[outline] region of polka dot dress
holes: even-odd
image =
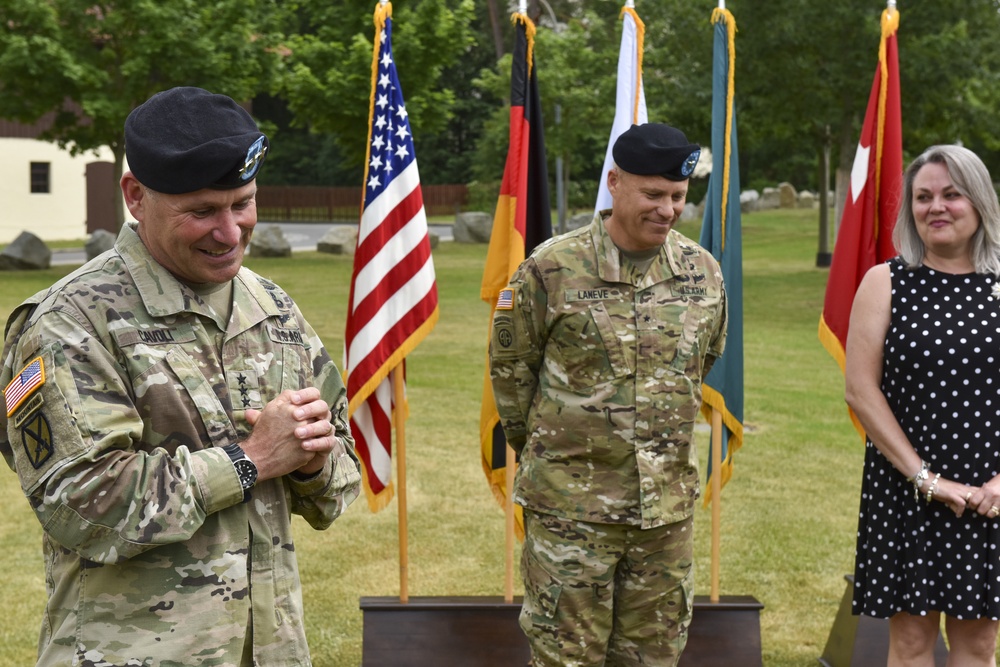
[[[898,259],[890,261],[892,278],[892,316],[885,343],[882,390],[916,452],[943,478],[978,486],[1000,473],[1000,284],[992,277],[979,274],[951,275],[923,267],[910,271]],[[959,519],[941,502],[915,498],[913,485],[868,440],[866,452],[858,530],[853,601],[853,612],[885,619],[901,611],[922,615],[935,610],[959,619],[1000,618],[1000,521],[967,511]]]

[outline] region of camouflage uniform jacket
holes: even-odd
[[[700,491],[692,427],[701,404],[701,382],[715,358],[723,354],[726,326],[726,302],[721,270],[710,254],[674,230],[643,275],[614,246],[599,214],[588,227],[554,238],[537,248],[513,275],[507,295],[502,293],[493,321],[490,350],[490,373],[496,404],[507,440],[520,455],[514,493],[515,502],[531,510],[589,522],[637,525],[649,529],[689,517]]]
[[[314,529],[326,529],[359,494],[360,474],[346,417],[347,401],[340,373],[298,308],[281,289],[243,267],[234,281],[232,315],[228,322],[151,258],[133,228],[125,227],[113,248],[14,310],[7,327],[0,388],[31,374],[19,373],[39,358],[44,378],[17,406],[0,414],[0,451],[17,476],[41,525],[48,599],[39,644],[39,666],[240,666],[250,618],[255,666],[311,665],[304,629],[301,589],[291,531],[291,514],[300,514]],[[220,446],[246,439],[251,430],[244,410],[261,408],[284,389],[317,386],[334,412],[335,429],[347,449],[317,476],[303,481],[287,477],[260,482],[247,503],[232,463]]]

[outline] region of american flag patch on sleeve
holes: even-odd
[[[508,288],[500,291],[497,301],[496,308],[498,310],[508,310],[513,308],[513,290]]]
[[[38,357],[31,362],[19,373],[13,379],[4,390],[7,417],[12,416],[14,412],[34,390],[43,385],[45,381],[44,367],[42,357]]]

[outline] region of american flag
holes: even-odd
[[[406,406],[393,406],[391,373],[432,329],[438,318],[438,299],[430,243],[410,125],[393,58],[391,43],[391,2],[375,6],[376,39],[373,56],[368,151],[366,161],[364,195],[354,265],[345,340],[350,423],[358,453],[365,467],[364,484],[370,508],[378,512],[393,496],[391,449],[393,408],[406,410]]]
[[[499,310],[507,309],[508,310],[513,308],[513,289],[505,289],[500,291],[496,305],[496,309]]]
[[[10,417],[14,411],[29,394],[44,383],[44,371],[42,359],[38,357],[29,364],[9,383],[4,392],[7,416]]]

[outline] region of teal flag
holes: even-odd
[[[725,351],[704,380],[702,413],[709,419],[712,409],[721,412],[723,425],[720,472],[713,470],[709,456],[708,480],[720,473],[722,486],[731,478],[733,466],[732,456],[743,444],[744,390],[742,252],[740,193],[736,123],[734,104],[735,22],[731,13],[724,9],[715,9],[712,16],[715,31],[714,44],[712,126],[712,167],[700,240],[700,245],[711,252],[721,266],[728,300],[728,331]],[[711,484],[704,497],[706,504],[711,500]]]

